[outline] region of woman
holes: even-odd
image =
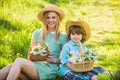
[[[29,60],[21,58],[17,58],[14,62],[13,64],[7,66],[0,71],[1,74],[3,71],[7,71],[4,74],[4,78],[2,79],[11,80],[15,80],[19,77],[23,80],[31,80],[29,79],[38,80],[55,79],[56,75],[57,71],[58,72],[60,60],[59,59],[60,51],[63,45],[68,41],[67,36],[59,32],[59,26],[60,22],[64,17],[64,13],[58,6],[51,4],[47,4],[38,14],[38,18],[43,24],[42,29],[39,29],[34,31],[32,36],[31,45],[30,47],[32,47],[38,43],[38,41],[43,41],[47,44],[51,55],[47,57],[46,63],[43,63],[39,61],[37,62],[33,62]]]

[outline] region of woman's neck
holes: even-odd
[[[48,32],[55,32],[55,29],[53,28],[48,28]]]

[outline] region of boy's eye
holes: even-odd
[[[55,19],[55,17],[51,17],[54,19]]]
[[[79,33],[77,33],[77,35],[82,35]]]
[[[75,35],[75,33],[70,33],[73,35]]]
[[[79,33],[70,33],[73,35],[82,35]]]

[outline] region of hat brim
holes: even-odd
[[[90,38],[91,34],[91,30],[89,26],[86,22],[78,20],[76,21],[74,21],[70,20],[66,22],[66,33],[69,34],[69,28],[74,25],[82,27],[85,31],[86,35],[85,40],[86,41]]]
[[[64,16],[64,13],[62,9],[61,10],[58,6],[51,4],[47,4],[49,5],[46,5],[43,9],[39,11],[38,15],[38,19],[41,21],[43,21],[43,16],[45,12],[51,11],[55,12],[60,16],[60,20],[63,20]]]

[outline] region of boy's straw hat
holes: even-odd
[[[77,19],[75,20],[68,20],[66,23],[66,33],[69,34],[69,28],[74,25],[82,27],[85,31],[86,35],[85,40],[86,42],[88,40],[91,34],[91,30],[89,26],[86,22],[79,20],[81,19]]]
[[[59,14],[60,18],[61,21],[64,17],[64,13],[62,9],[61,9],[57,6],[53,4],[49,4],[47,5],[42,9],[39,11],[38,15],[38,19],[41,21],[43,21],[43,16],[45,12],[49,11],[53,11]]]

